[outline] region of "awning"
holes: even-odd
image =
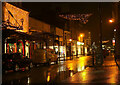
[[[62,37],[51,33],[45,32],[41,32],[33,31],[32,33],[31,31],[31,36],[35,38],[37,40],[41,39],[42,40],[46,42],[50,39],[51,36],[51,38]]]
[[[30,35],[23,32],[18,32],[14,30],[8,29],[2,29],[2,38],[5,39],[8,37],[10,37],[18,39],[22,39],[31,40],[31,36]]]

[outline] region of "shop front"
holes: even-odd
[[[77,44],[75,40],[73,40],[72,43],[72,49],[71,47],[72,51],[72,55],[77,55]]]
[[[84,53],[84,43],[82,42],[77,41],[77,47],[78,55],[83,55]]]
[[[6,43],[4,44],[5,48],[4,46],[5,50],[4,52],[7,53],[19,53],[23,54],[23,58],[24,57],[30,58],[30,53],[31,49],[30,51],[31,46],[30,48],[30,42],[29,41],[25,41],[25,45],[23,42],[23,40],[7,39]]]
[[[29,38],[31,38],[29,34],[28,35],[29,31],[29,22],[28,24],[29,16],[29,12],[26,11],[11,4],[6,2],[4,2],[2,8],[2,14],[3,12],[2,19],[3,23],[2,24],[2,34],[3,32],[2,39],[2,53],[19,53],[23,54],[23,58],[24,57],[30,58],[30,42],[28,41],[32,40]]]
[[[26,34],[21,32],[17,32],[13,30],[10,30],[7,29],[3,30],[3,33],[8,36],[3,36],[3,53],[19,53],[23,54],[23,58],[24,57],[30,58],[31,49],[31,45],[30,40],[29,41],[30,36]]]

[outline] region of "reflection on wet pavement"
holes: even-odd
[[[50,72],[48,72],[47,81],[48,83],[50,80]]]
[[[95,67],[89,67],[87,68],[82,72],[77,73],[71,77],[67,78],[68,79],[61,81],[64,83],[120,83],[120,72],[117,66],[116,65],[116,64],[113,57],[111,55],[110,57],[108,56],[105,60],[104,64],[103,66]]]
[[[30,71],[20,72],[16,72],[10,73],[3,75],[3,83],[8,84],[16,84],[20,83],[25,84],[33,84],[38,83],[36,84],[43,83],[47,83],[58,82],[58,83],[72,76],[78,72],[79,72],[83,71],[86,67],[88,60],[92,57],[88,56],[82,56],[82,57],[71,60],[63,61],[61,61],[57,64],[59,65],[53,65],[49,66],[41,65],[37,67],[33,67]],[[86,73],[83,73],[82,76],[83,76],[83,80],[87,79],[86,78]]]

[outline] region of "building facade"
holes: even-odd
[[[16,53],[18,52],[23,54],[23,57],[27,57],[30,58],[30,43],[29,39],[25,38],[30,35],[28,35],[29,31],[29,12],[15,6],[8,3],[4,2],[2,8],[2,30],[4,34],[3,35],[3,53]]]
[[[54,49],[56,53],[58,56],[59,57],[61,57],[63,54],[64,53],[63,48],[63,30],[53,25],[50,25],[37,19],[31,17],[29,18],[30,30],[30,35],[32,35],[36,37],[36,40],[33,42],[32,49],[35,50],[34,47],[34,46],[38,48],[45,49]],[[36,45],[37,43],[37,47]]]
[[[115,26],[114,31],[115,29],[114,33],[115,32],[114,38],[116,39],[114,39],[115,45],[115,55],[116,57],[120,57],[120,21],[119,23],[120,19],[120,2],[114,2],[112,8],[113,6],[112,15],[112,16],[115,21],[114,24],[115,24],[114,28]]]

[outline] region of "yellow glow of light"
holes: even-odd
[[[80,33],[80,34],[78,38],[79,41],[82,41],[84,36],[84,33]]]
[[[7,53],[7,44],[5,42],[5,53]]]
[[[80,37],[78,37],[79,42],[80,41]]]
[[[84,34],[80,34],[80,37],[84,37]]]
[[[77,70],[79,72],[84,70],[85,68],[85,66],[81,66],[83,67],[79,66]]]
[[[110,19],[109,22],[112,23],[114,22],[114,19]]]
[[[51,81],[50,80],[50,73],[49,71],[47,78],[47,82]]]
[[[85,66],[85,61],[87,61],[83,58],[81,58],[80,66],[82,67]]]
[[[72,40],[73,39],[69,39],[70,43]]]
[[[85,68],[85,66],[82,66],[82,70],[86,69]]]
[[[73,76],[73,72],[70,72],[70,76]]]
[[[85,65],[86,59],[84,58],[79,59],[81,60],[77,68],[78,68],[78,72],[81,71],[83,71],[85,69]]]
[[[81,37],[83,37],[82,33],[80,36]]]
[[[87,54],[87,47],[85,47],[85,54]]]
[[[86,79],[86,72],[82,72],[82,78],[84,82]]]
[[[74,68],[73,63],[70,63],[66,66],[70,69],[68,70],[73,70],[73,66]]]

